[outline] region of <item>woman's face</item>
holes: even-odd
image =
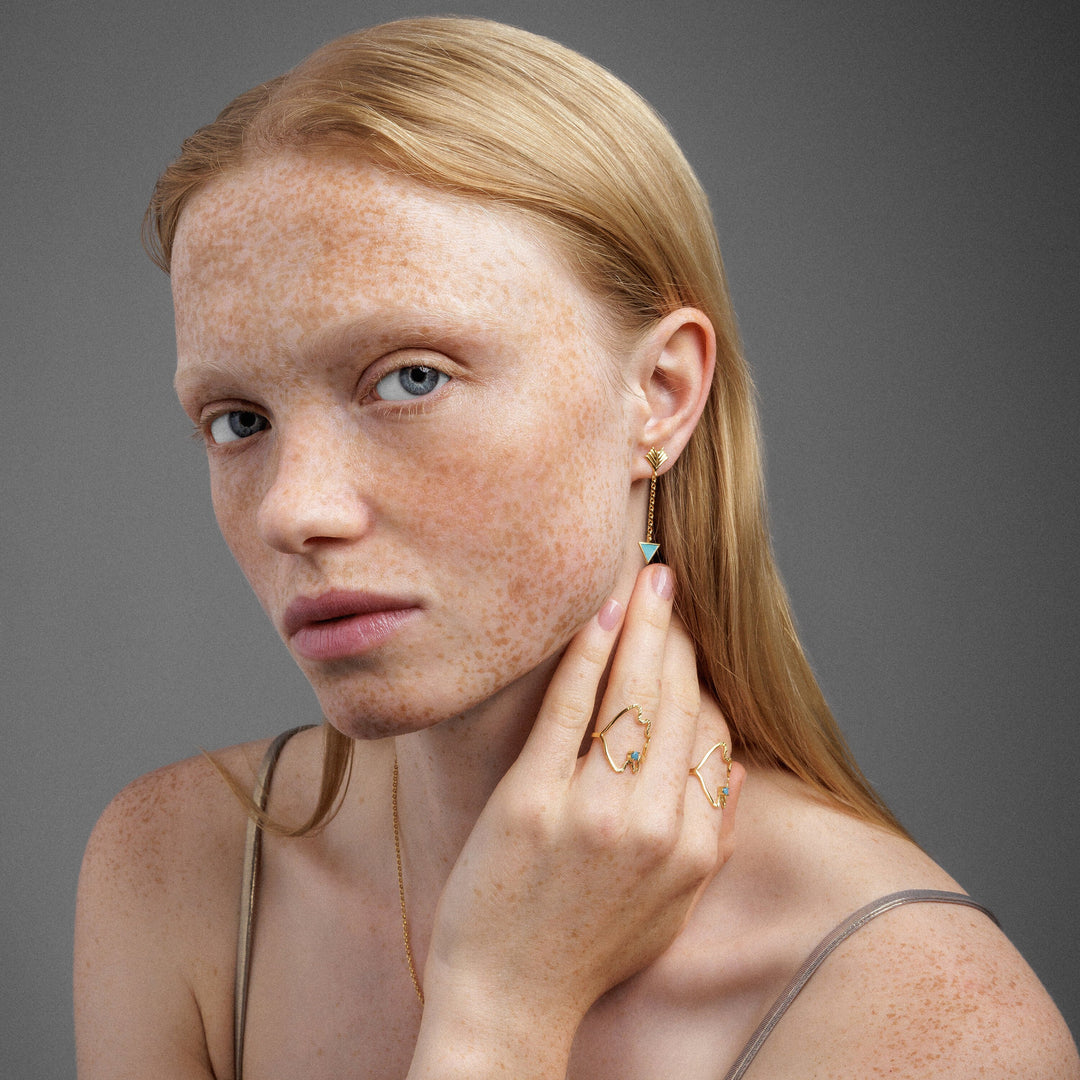
[[[601,605],[637,551],[640,511],[631,514],[631,461],[644,405],[622,382],[621,359],[606,345],[601,312],[555,254],[514,215],[444,194],[338,156],[285,154],[250,163],[213,181],[184,209],[172,269],[178,344],[177,387],[183,406],[207,438],[214,506],[221,530],[262,604],[312,684],[327,717],[348,735],[366,738],[422,727],[474,707],[554,654]]]

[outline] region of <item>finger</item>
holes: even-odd
[[[722,811],[722,821],[718,845],[718,857],[717,871],[730,858],[734,850],[736,815],[740,797],[747,776],[746,769],[738,762],[734,762],[729,782],[730,792],[725,806]]]
[[[699,717],[690,759],[688,799],[692,798],[691,806],[701,810],[716,809],[725,810],[732,800],[731,780],[734,768],[732,755],[733,743],[729,729],[717,704],[707,691],[702,690]]]
[[[703,689],[701,710],[687,789],[684,816],[689,830],[702,829],[713,838],[712,846],[702,854],[712,860],[712,867],[705,879],[706,885],[723,866],[734,851],[736,811],[746,774],[745,768],[732,758],[733,740],[728,726],[714,699]]]
[[[701,810],[706,805],[722,811],[726,808],[732,793],[731,781],[734,765],[728,740],[720,740],[707,747],[699,755],[695,754],[695,762],[689,770],[690,783],[689,788],[695,791],[700,790],[702,798],[691,805]]]
[[[588,756],[593,768],[603,767],[618,772],[637,773],[649,752],[652,724],[660,704],[662,677],[672,613],[673,578],[669,567],[654,563],[639,574],[627,608],[626,616],[597,718],[592,751]]]
[[[681,801],[693,748],[699,735],[703,706],[694,642],[676,615],[670,623],[663,660],[660,700],[654,727],[655,752],[653,758],[654,771],[669,779],[675,799],[671,812],[677,812]]]
[[[639,693],[646,714],[650,720],[647,781],[635,785],[637,799],[650,816],[655,812],[677,819],[681,814],[690,755],[697,728],[701,694],[694,644],[680,619],[672,613],[663,640],[646,629],[633,644],[623,647],[631,632],[625,627],[610,680],[603,716],[616,715],[619,700],[634,690],[622,681],[620,664],[624,662],[641,677],[654,678],[650,669],[659,666],[658,699],[654,706],[648,690]],[[624,725],[623,739],[630,737]]]
[[[746,770],[740,763],[734,762],[729,781],[730,792],[723,810],[715,810],[700,790],[696,781],[691,776],[691,788],[687,795],[688,804],[699,806],[699,810],[694,812],[688,810],[686,816],[691,819],[688,825],[701,824],[697,819],[699,814],[707,814],[713,822],[720,820],[715,833],[715,844],[703,856],[711,861],[711,865],[702,878],[693,901],[685,916],[684,926],[688,921],[709,884],[734,853],[736,812],[746,776]]]
[[[581,745],[594,713],[597,693],[624,621],[625,609],[613,596],[572,639],[559,662],[545,694],[539,713],[518,760],[519,766],[541,777],[569,779],[573,775]]]

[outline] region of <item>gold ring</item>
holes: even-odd
[[[628,767],[634,775],[638,772],[645,759],[651,736],[651,721],[643,717],[641,705],[633,704],[623,708],[601,731],[592,733],[592,739],[599,739],[603,746],[609,764],[614,772],[623,773]],[[635,714],[634,721],[644,727],[644,741],[640,750],[628,750],[625,759],[621,765],[617,765],[612,756],[605,737],[616,722],[631,712]]]
[[[732,769],[732,759],[727,744],[721,741],[711,747],[697,765],[689,770],[689,774],[697,777],[706,796],[713,807],[723,809],[726,805],[726,801],[730,793],[730,777]],[[712,755],[717,749],[721,750],[722,759],[726,765],[726,774],[722,784],[717,790],[715,795],[710,791],[701,770]]]

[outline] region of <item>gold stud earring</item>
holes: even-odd
[[[646,540],[638,542],[647,565],[653,560],[659,550],[660,544],[653,542],[654,511],[657,477],[657,470],[667,461],[667,455],[663,448],[652,447],[645,456],[653,471],[650,486]]]

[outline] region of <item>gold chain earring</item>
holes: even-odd
[[[645,456],[652,469],[652,475],[650,486],[646,540],[638,542],[647,565],[653,560],[659,550],[660,545],[653,540],[654,513],[657,476],[657,470],[667,461],[667,455],[663,448],[652,447]]]

